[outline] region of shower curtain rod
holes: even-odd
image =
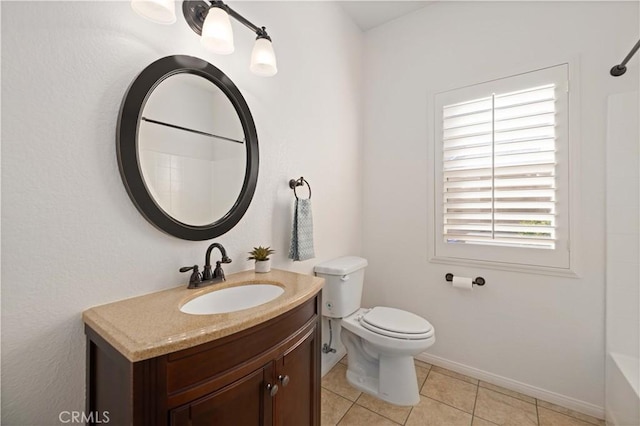
[[[640,39],[632,49],[622,62],[622,63],[611,68],[610,74],[615,77],[623,75],[626,71],[626,64],[640,48]]]

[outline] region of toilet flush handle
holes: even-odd
[[[341,281],[348,281],[350,279],[350,275],[344,275],[341,277]]]

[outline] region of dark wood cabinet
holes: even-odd
[[[119,425],[196,426],[201,425],[240,426],[320,426],[320,293],[309,301],[271,320],[235,334],[187,349],[147,360],[132,363],[119,353],[87,325],[87,411],[108,412],[112,422]]]
[[[272,424],[272,415],[269,391],[265,391],[264,383],[269,381],[271,366],[266,366],[236,381],[213,393],[184,406],[171,410],[170,415],[170,426],[208,425],[231,426],[242,425],[267,425]]]
[[[318,347],[319,338],[318,333],[312,333],[276,361],[276,383],[281,387],[281,391],[276,396],[276,416],[274,425],[312,425],[319,414],[319,407],[312,398],[315,391],[314,387],[318,382],[314,374],[314,354]]]

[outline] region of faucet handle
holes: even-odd
[[[222,261],[217,261],[216,263],[216,267],[213,273],[213,278],[215,279],[219,279],[220,281],[224,281],[226,280],[224,272],[221,266]],[[229,263],[231,262],[226,262]]]
[[[190,267],[183,267],[178,270],[183,273],[188,271],[193,270],[193,272],[190,277],[189,282],[189,288],[193,288],[194,287],[198,284],[202,282],[202,277],[199,271],[199,269],[198,265],[194,265]]]

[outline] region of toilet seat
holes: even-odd
[[[368,330],[381,335],[394,338],[413,340],[427,339],[433,336],[434,332],[433,327],[427,320],[419,316],[409,312],[389,307],[374,307],[364,314],[360,316],[358,320],[361,325]]]

